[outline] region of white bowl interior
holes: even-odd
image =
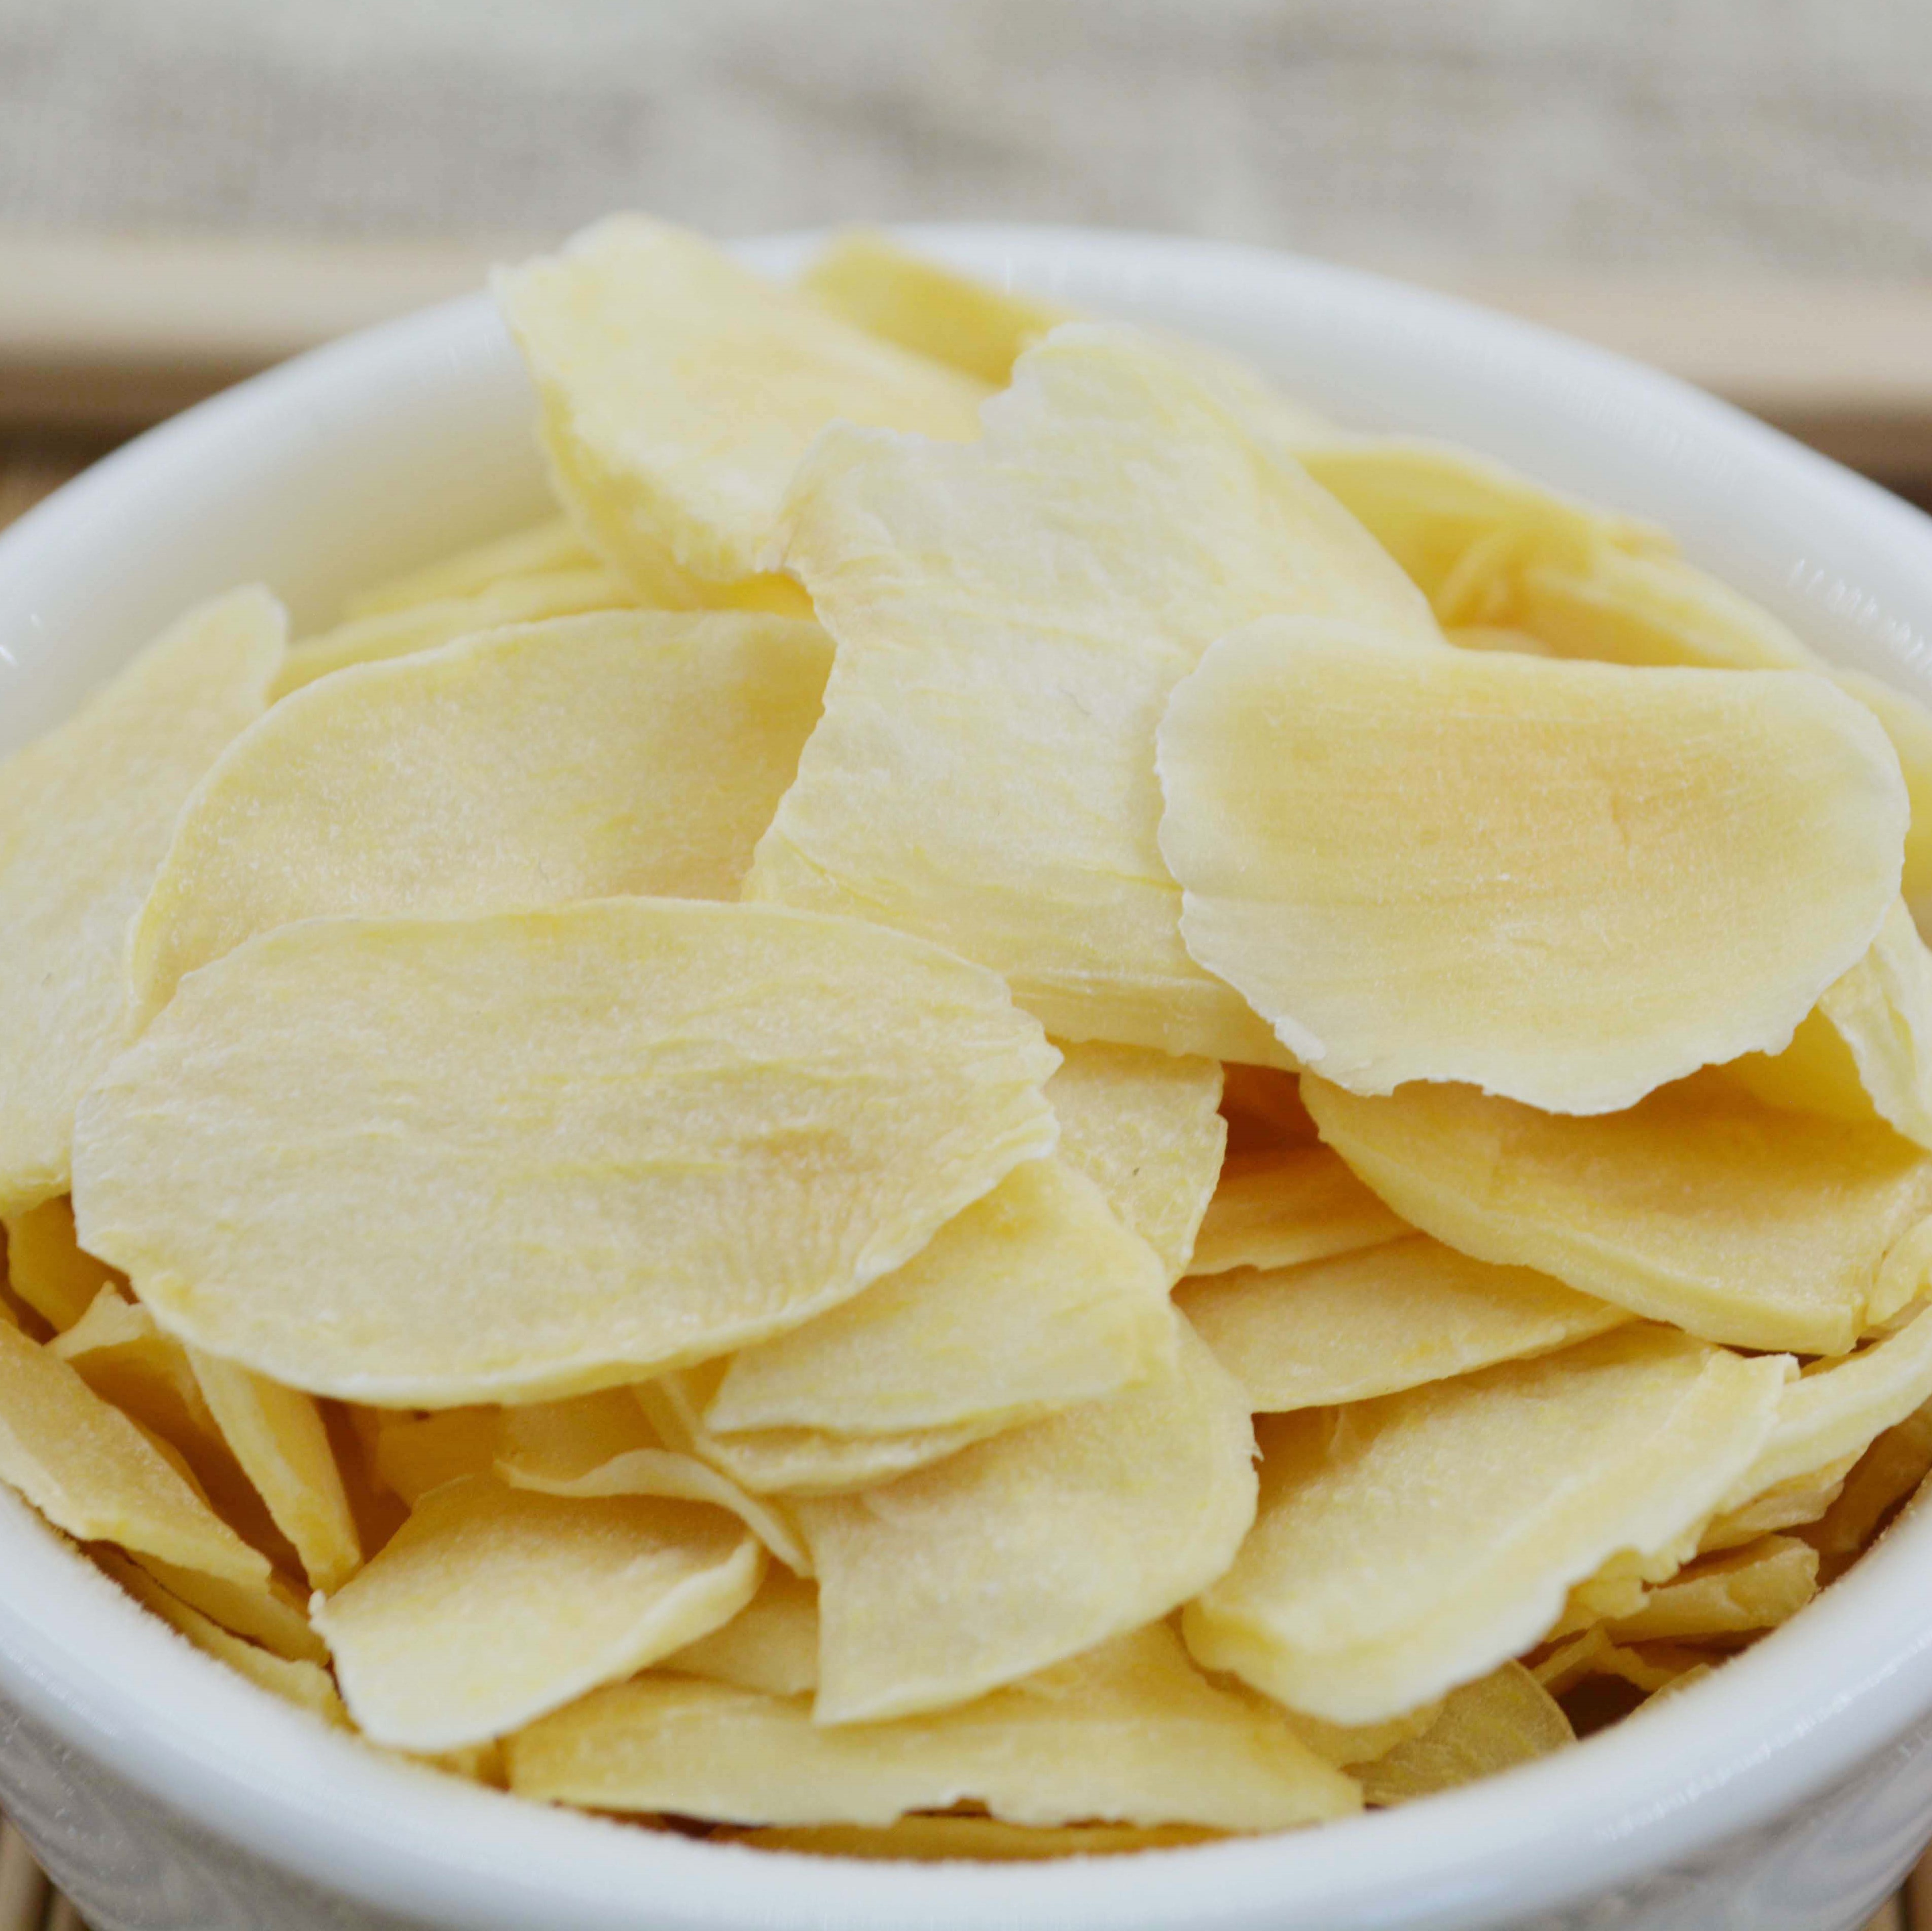
[[[922,1869],[764,1857],[522,1805],[387,1761],[259,1696],[147,1618],[9,1496],[0,1495],[0,1693],[146,1792],[258,1852],[371,1906],[470,1927],[1469,1927],[1558,1903],[1766,1819],[1844,1774],[1932,1708],[1932,1510],[1914,1511],[1859,1568],[1793,1624],[1696,1690],[1552,1761],[1430,1803],[1300,1835],[1072,1867]],[[906,230],[913,240],[977,272],[1223,342],[1351,426],[1402,428],[1463,442],[1568,488],[1664,521],[1695,557],[1771,606],[1827,654],[1932,695],[1932,525],[1904,505],[1715,402],[1656,374],[1532,328],[1364,276],[1241,249],[1093,232],[984,227]],[[353,586],[544,513],[524,379],[488,304],[478,297],[349,340],[240,388],[152,433],[59,493],[0,538],[0,754],[48,728],[188,604],[241,580],[265,580],[313,628]],[[800,236],[748,247],[760,265],[788,268],[811,245]]]

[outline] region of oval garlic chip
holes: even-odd
[[[1361,631],[1306,619],[1276,619],[1222,637],[1175,690],[1159,730],[1162,851],[1185,894],[1180,929],[1194,958],[1238,987],[1299,1062],[1355,1092],[1383,1094],[1406,1081],[1466,1081],[1558,1113],[1608,1113],[1705,1063],[1783,1044],[1822,992],[1866,951],[1897,893],[1907,802],[1889,745],[1867,712],[1814,677],[1625,669],[1500,655],[1380,648]]]
[[[1558,1620],[1568,1591],[1618,1551],[1666,1549],[1690,1537],[1754,1457],[1768,1434],[1790,1363],[1782,1356],[1748,1360],[1647,1324],[1610,1332],[1558,1353],[1333,1410],[1305,1411],[1262,1422],[1262,1500],[1256,1525],[1231,1569],[1186,1610],[1188,1647],[1205,1667],[1230,1671],[1288,1706],[1340,1723],[1366,1723],[1397,1714],[1480,1677],[1540,1640]]]
[[[504,578],[470,595],[454,596],[346,621],[332,629],[292,644],[273,688],[273,696],[281,700],[334,672],[420,655],[470,636],[512,625],[621,608],[635,601],[627,583],[610,570],[595,567]]]
[[[603,220],[575,237],[561,255],[532,260],[496,277],[496,296],[543,402],[542,432],[559,495],[594,544],[656,602],[689,607],[717,601],[717,586],[738,583],[757,571],[790,476],[818,431],[835,419],[964,439],[975,436],[983,384],[852,327],[802,293],[766,281],[692,233],[638,214]]]
[[[1540,560],[1581,563],[1600,550],[1646,554],[1669,551],[1670,538],[1658,527],[1554,492],[1492,460],[1451,445],[1400,436],[1367,436],[1303,442],[1294,452],[1310,474],[1364,526],[1424,592],[1444,625],[1510,625],[1517,621],[1522,573]]]
[[[1000,1419],[1017,1422],[1106,1396],[1156,1372],[1172,1360],[1174,1342],[1165,1269],[1148,1244],[1119,1222],[1096,1184],[1058,1159],[1025,1163],[942,1229],[911,1261],[854,1298],[801,1327],[735,1354],[703,1414],[713,1435],[777,1429],[808,1429],[854,1435],[898,1433]]]
[[[6,988],[5,1023],[0,1026],[0,1216],[12,1217],[68,1190],[74,1114],[79,1100],[123,1043],[126,927],[147,895],[183,803],[225,745],[262,712],[284,645],[286,616],[266,591],[246,588],[197,607],[163,634],[71,720],[0,766],[0,985]]]
[[[787,498],[784,565],[802,578],[838,649],[824,717],[754,862],[746,896],[850,913],[932,938],[999,970],[1055,1035],[1260,1062],[1280,1057],[1273,1039],[1235,994],[1190,960],[1178,933],[1178,895],[1158,850],[1153,735],[1168,693],[1216,636],[1270,610],[1304,610],[1351,618],[1450,657],[1419,595],[1354,523],[1181,361],[1132,328],[1084,324],[1063,328],[1018,360],[1012,387],[987,406],[982,442],[961,446],[836,425],[819,439]]]
[[[1302,1090],[1327,1139],[1376,1191],[1414,1224],[1463,1252],[1496,1263],[1534,1267],[1576,1289],[1715,1341],[1758,1349],[1841,1354],[1915,1297],[1932,1270],[1932,1159],[1883,1126],[1822,1120],[1765,1105],[1714,1072],[1658,1090],[1626,1113],[1564,1118],[1459,1086],[1413,1084],[1385,1098],[1365,1099],[1310,1077]]]
[[[1218,1109],[1223,1087],[1222,1070],[1214,1061],[1136,1048],[1090,1042],[1062,1046],[1062,1063],[1047,1083],[1046,1094],[1060,1126],[1058,1158],[1097,1185],[1120,1220],[1159,1255],[1170,1284],[1187,1270],[1201,1224],[1220,1175],[1228,1133]]]
[[[816,1720],[823,1723],[870,1723],[964,1702],[1168,1613],[1226,1569],[1253,1516],[1252,1431],[1243,1392],[1177,1315],[1177,1356],[1169,1369],[1137,1387],[976,1444],[934,1467],[860,1495],[801,1500],[795,1505],[819,1576],[821,1642]]]
[[[1313,1145],[1271,1147],[1228,1156],[1197,1234],[1189,1273],[1209,1276],[1239,1268],[1281,1268],[1381,1245],[1411,1232],[1406,1222],[1361,1183],[1332,1150]]]
[[[1804,1542],[1793,1537],[1770,1535],[1724,1552],[1702,1557],[1663,1584],[1646,1591],[1640,1609],[1607,1624],[1605,1632],[1615,1645],[1664,1640],[1700,1641],[1736,1636],[1778,1627],[1810,1601],[1816,1592],[1820,1555]]]
[[[1159,1624],[1136,1631],[956,1710],[852,1730],[827,1729],[814,1723],[806,1702],[653,1672],[596,1693],[509,1740],[510,1787],[520,1795],[614,1812],[660,1812],[742,1823],[837,1822],[885,1825],[909,1810],[941,1810],[970,1800],[1010,1822],[1052,1825],[1086,1820],[1199,1824],[1224,1829],[1277,1830],[1347,1815],[1360,1807],[1357,1785],[1308,1752],[1280,1714],[1209,1684],[1192,1668],[1171,1630]]]
[[[1932,1400],[1932,1306],[1922,1306],[1901,1325],[1851,1355],[1814,1363],[1782,1392],[1773,1429],[1759,1455],[1725,1502],[1726,1510],[1742,1509],[1756,1497],[1864,1452],[1877,1437]]]
[[[219,958],[253,934],[302,919],[350,913],[472,914],[628,895],[733,900],[815,722],[832,652],[823,631],[810,622],[749,614],[619,611],[504,630],[328,679],[279,704],[230,747],[188,803],[132,937],[130,971],[142,1020],[166,1004],[182,974]]]
[[[1005,1430],[1006,1417],[996,1414],[943,1427],[853,1436],[812,1429],[780,1429],[721,1435],[710,1430],[702,1418],[728,1364],[721,1360],[638,1386],[637,1396],[660,1436],[757,1495],[784,1497],[848,1494],[874,1487],[947,1458],[967,1447]]]
[[[991,387],[1004,387],[1018,354],[1061,322],[1076,319],[1075,312],[1056,304],[973,280],[899,247],[883,233],[850,228],[838,234],[800,276],[797,287],[820,306],[856,328],[962,373]]]
[[[1774,1056],[1750,1054],[1727,1064],[1726,1073],[1768,1102],[1856,1120],[1878,1117],[1920,1147],[1932,1148],[1932,958],[1901,900],[1892,906],[1873,944],[1862,958],[1828,988],[1784,1051]]]
[[[1904,890],[1916,908],[1932,893],[1932,715],[1922,703],[1882,679],[1828,664],[1768,611],[1708,574],[1672,556],[1627,554],[1616,547],[1603,544],[1582,558],[1544,561],[1522,571],[1514,602],[1514,619],[1534,635],[1544,649],[1565,657],[1640,665],[1689,665],[1729,670],[1803,669],[1823,673],[1879,719],[1898,757],[1912,802],[1912,826],[1905,844]]]
[[[597,567],[599,559],[583,544],[568,518],[560,514],[524,529],[440,556],[429,563],[373,586],[345,599],[341,610],[346,619],[393,613],[446,600],[472,596],[488,591],[499,582]]]
[[[4,1280],[8,1288],[60,1334],[78,1323],[94,1303],[104,1285],[125,1286],[124,1276],[79,1248],[70,1199],[64,1193],[4,1219]]]
[[[1569,1721],[1550,1691],[1521,1663],[1510,1660],[1489,1675],[1450,1692],[1429,1728],[1355,1770],[1367,1804],[1384,1808],[1454,1788],[1548,1756],[1576,1740]]]
[[[341,1586],[362,1564],[360,1538],[320,1409],[310,1396],[200,1351],[189,1351],[194,1375],[226,1441],[261,1496],[277,1527],[295,1547],[310,1582],[325,1592]]]
[[[472,919],[314,919],[262,935],[195,974],[87,1100],[76,1211],[88,1247],[124,1267],[157,1317],[190,1342],[307,1391],[378,1403],[435,1406],[585,1392],[718,1353],[800,1324],[889,1273],[1020,1162],[1049,1153],[1058,1130],[1040,1089],[1057,1057],[992,975],[920,942],[850,922],[776,909],[661,900],[610,900],[544,912]]]
[[[752,1597],[763,1573],[763,1552],[741,1524],[719,1510],[661,1500],[573,1501],[512,1490],[486,1477],[471,1477],[435,1489],[358,1576],[316,1609],[315,1623],[330,1644],[344,1699],[359,1728],[376,1742],[414,1751],[440,1751],[502,1735],[728,1623]]]
[[[758,1592],[740,1613],[715,1631],[661,1659],[657,1668],[779,1696],[805,1696],[815,1689],[818,1680],[818,1622],[815,1586],[783,1568],[769,1568]]]
[[[240,1585],[263,1587],[271,1577],[268,1560],[240,1540],[136,1423],[90,1390],[74,1369],[12,1327],[0,1324],[0,1477],[26,1497],[50,1522],[80,1542],[112,1542],[134,1553]]]
[[[616,1388],[554,1402],[526,1404],[502,1410],[493,1469],[500,1481],[536,1492],[574,1498],[647,1495],[710,1504],[737,1516],[778,1561],[801,1576],[810,1574],[810,1558],[795,1525],[778,1503],[754,1495],[724,1474],[690,1455],[665,1450],[630,1389]]]
[[[1223,1365],[1244,1386],[1252,1410],[1265,1413],[1347,1403],[1460,1375],[1502,1361],[1552,1352],[1630,1320],[1628,1311],[1575,1291],[1527,1268],[1497,1267],[1462,1255],[1425,1236],[1414,1234],[1372,1249],[1276,1270],[1244,1269],[1183,1283],[1177,1303]]]

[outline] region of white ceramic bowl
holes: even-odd
[[[1455,1795],[1300,1835],[1059,1867],[892,1867],[765,1855],[536,1808],[388,1761],[260,1696],[146,1618],[19,1504],[0,1494],[0,1799],[99,1931],[394,1931],[418,1925],[503,1931],[884,1931],[1023,1927],[1028,1931],[1362,1931],[1852,1930],[1898,1880],[1932,1827],[1932,1507],[1917,1511],[1814,1607],[1708,1683],[1558,1758]],[[1411,428],[1468,443],[1559,484],[1660,519],[1701,561],[1772,607],[1828,654],[1932,694],[1932,523],[1880,491],[1699,393],[1582,346],[1388,282],[1270,254],[1124,234],[986,227],[909,230],[915,241],[974,271],[1223,341],[1350,424]],[[250,382],[150,434],[70,485],[0,538],[0,753],[50,726],[180,607],[239,580],[266,580],[312,624],[344,589],[542,512],[524,379],[490,310],[479,297],[354,337]],[[746,250],[763,266],[789,267],[809,244],[794,237]]]

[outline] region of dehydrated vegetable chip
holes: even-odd
[[[53,1524],[80,1540],[114,1542],[128,1550],[241,1584],[266,1583],[270,1565],[229,1528],[135,1423],[93,1393],[71,1367],[14,1328],[0,1325],[0,1477],[20,1491]]]
[[[1869,715],[1820,679],[1546,662],[1525,657],[1384,648],[1355,628],[1282,617],[1223,637],[1174,691],[1160,727],[1160,849],[1185,894],[1180,929],[1195,958],[1239,988],[1301,1064],[1356,1092],[1383,1094],[1405,1081],[1462,1081],[1560,1113],[1610,1112],[1705,1063],[1782,1045],[1826,987],[1866,952],[1897,892],[1907,805],[1895,757]]]
[[[869,1722],[963,1702],[1167,1613],[1222,1573],[1253,1517],[1252,1433],[1243,1393],[1178,1315],[1174,1365],[1138,1387],[975,1445],[933,1468],[857,1497],[802,1500],[796,1506],[820,1579],[820,1674],[815,1714],[820,1723]]]
[[[1222,1168],[1196,1240],[1188,1271],[1197,1276],[1219,1274],[1236,1268],[1280,1268],[1380,1245],[1408,1233],[1407,1224],[1354,1176],[1336,1154],[1323,1147],[1290,1145],[1230,1155]]]
[[[1256,1524],[1232,1568],[1186,1611],[1189,1648],[1207,1667],[1230,1670],[1286,1705],[1339,1723],[1366,1723],[1406,1711],[1486,1673],[1538,1641],[1556,1623],[1568,1591],[1616,1552],[1666,1550],[1695,1533],[1767,1437],[1790,1362],[1776,1356],[1748,1360],[1658,1327],[1634,1324],[1533,1361],[1514,1362],[1335,1411],[1310,1411],[1262,1421],[1262,1495]]]
[[[277,1526],[296,1548],[310,1583],[325,1591],[340,1587],[361,1564],[362,1552],[358,1531],[320,1410],[311,1396],[199,1351],[190,1351],[194,1373],[224,1438],[266,1504]]]
[[[1228,1131],[1216,1109],[1222,1089],[1222,1071],[1214,1061],[1135,1048],[1092,1042],[1064,1046],[1062,1062],[1046,1088],[1061,1129],[1057,1156],[1099,1186],[1119,1218],[1159,1254],[1172,1282],[1187,1270],[1199,1227],[1220,1173]]]
[[[164,1006],[182,975],[224,955],[251,934],[304,918],[352,913],[472,914],[626,895],[733,900],[817,718],[831,649],[811,622],[737,613],[689,614],[638,611],[568,618],[471,638],[441,649],[330,678],[275,707],[230,747],[190,802],[134,933],[131,971],[143,1016]]]
[[[432,1492],[384,1549],[316,1612],[316,1622],[331,1645],[345,1699],[361,1729],[376,1741],[416,1751],[441,1751],[506,1733],[604,1683],[623,1677],[728,1621],[752,1597],[761,1575],[763,1555],[742,1525],[720,1510],[656,1500],[570,1501],[510,1489],[487,1477],[473,1476]]]
[[[5,1219],[5,1282],[14,1294],[59,1333],[70,1328],[87,1313],[104,1285],[124,1285],[124,1276],[79,1248],[70,1199],[63,1194]]]
[[[1018,1421],[1100,1397],[1155,1372],[1170,1359],[1174,1343],[1165,1269],[1148,1243],[1120,1224],[1096,1184],[1058,1160],[1026,1162],[939,1231],[911,1261],[827,1314],[735,1355],[704,1412],[704,1425],[714,1435],[784,1428],[861,1435],[898,1433],[998,1418]]]
[[[432,562],[364,589],[345,600],[343,613],[349,619],[395,611],[449,598],[470,596],[487,590],[500,580],[596,566],[597,559],[577,535],[568,518],[559,515],[539,523],[438,558]]]
[[[616,1811],[662,1811],[737,1822],[834,1822],[882,1825],[910,1810],[940,1809],[970,1798],[1008,1822],[1051,1825],[1081,1820],[1196,1823],[1232,1829],[1280,1829],[1347,1814],[1360,1806],[1355,1784],[1306,1750],[1280,1715],[1211,1686],[1192,1670],[1171,1632],[1159,1625],[1132,1633],[956,1710],[842,1732],[814,1725],[806,1702],[655,1673],[599,1693],[512,1738],[508,1747],[512,1788],[522,1795]]]
[[[105,1068],[122,1042],[126,927],[148,892],[182,804],[221,749],[261,711],[283,647],[286,617],[265,591],[244,589],[196,607],[161,635],[71,720],[0,766],[0,979],[8,1000],[0,1045],[0,1216],[14,1216],[68,1189],[74,1112],[80,1096]]]
[[[1149,337],[1126,327],[1079,325],[1060,330],[1016,365],[1014,385],[987,406],[984,441],[962,447],[838,426],[826,432],[800,469],[788,499],[785,565],[802,577],[838,648],[823,718],[754,865],[748,895],[851,913],[932,937],[998,969],[1054,1034],[1263,1063],[1279,1056],[1272,1039],[1234,994],[1190,960],[1178,934],[1178,896],[1157,848],[1153,734],[1168,693],[1218,634],[1269,610],[1304,610],[1354,618],[1450,657],[1418,595],[1357,525],[1202,380]]]
[[[800,277],[799,287],[829,312],[865,331],[997,388],[1006,383],[1016,356],[1074,313],[1063,307],[974,280],[899,247],[884,234],[856,228],[839,234]]]
[[[817,1687],[818,1627],[816,1588],[783,1568],[770,1568],[757,1594],[739,1614],[716,1630],[662,1658],[656,1667],[782,1697],[807,1694]]]
[[[1255,1411],[1278,1411],[1350,1402],[1465,1373],[1501,1361],[1551,1352],[1628,1321],[1628,1312],[1526,1268],[1497,1267],[1460,1254],[1425,1236],[1414,1235],[1369,1249],[1287,1268],[1240,1270],[1184,1283],[1177,1302],[1210,1348],[1244,1387]]]
[[[1385,1807],[1456,1787],[1549,1755],[1575,1740],[1572,1728],[1552,1693],[1522,1664],[1513,1661],[1449,1693],[1436,1719],[1419,1737],[1403,1742],[1356,1771],[1368,1804]]]
[[[560,496],[599,550],[668,604],[714,601],[707,587],[746,580],[758,569],[788,481],[815,433],[834,419],[965,439],[976,434],[982,384],[850,326],[801,294],[766,282],[692,234],[639,216],[619,216],[585,231],[560,256],[536,259],[499,276],[496,292],[543,399],[543,433]]]
[[[992,975],[921,943],[848,922],[764,907],[612,899],[558,910],[476,919],[314,919],[262,935],[194,975],[88,1099],[76,1202],[83,1239],[127,1270],[157,1315],[190,1342],[299,1388],[362,1401],[432,1406],[573,1393],[644,1375],[796,1325],[890,1273],[1019,1161],[1049,1152],[1056,1129],[1040,1088],[1056,1057]]]
[[[1738,1347],[1839,1354],[1915,1297],[1932,1262],[1925,1222],[1932,1207],[1932,1159],[1880,1125],[1836,1122],[1766,1106],[1718,1073],[1706,1073],[1654,1093],[1628,1112],[1589,1118],[1562,1118],[1461,1086],[1411,1084],[1387,1098],[1365,1099],[1310,1078],[1303,1091],[1327,1139],[1374,1189],[1412,1222],[1462,1251],[1501,1264],[1526,1265],[1636,1312]]]

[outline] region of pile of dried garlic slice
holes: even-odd
[[[0,769],[0,1475],[188,1641],[369,1744],[526,1796],[827,1854],[1008,1858],[1132,1850],[1305,1825],[1417,1798],[1530,1759],[1720,1666],[1854,1560],[1932,1465],[1932,967],[1907,907],[1932,896],[1932,717],[1895,691],[1825,666],[1774,619],[1677,558],[1666,535],[1438,445],[1342,434],[1216,351],[979,286],[861,234],[782,287],[674,228],[624,217],[500,278],[497,295],[536,381],[560,518],[362,594],[332,631],[289,644],[273,598],[242,588],[189,613],[69,723]]]

